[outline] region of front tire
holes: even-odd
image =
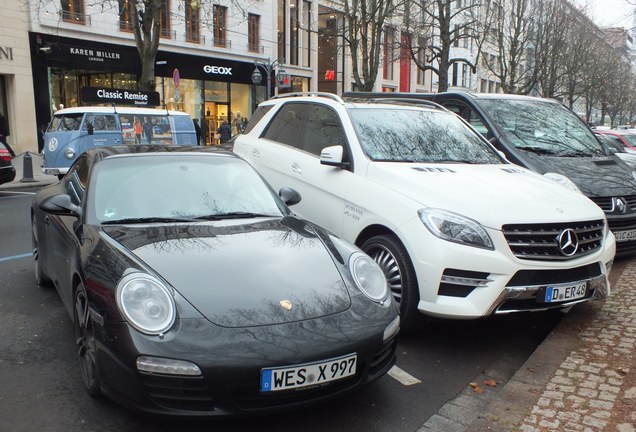
[[[399,305],[401,326],[402,330],[412,329],[419,318],[420,313],[417,309],[419,298],[419,289],[414,269],[410,258],[404,246],[394,235],[379,235],[366,240],[360,248],[371,257],[382,269],[387,279],[392,295]]]
[[[88,393],[92,396],[99,396],[100,390],[98,375],[97,358],[95,336],[94,329],[90,314],[88,298],[84,287],[81,282],[76,289],[74,308],[74,325],[76,344],[78,351],[78,356],[82,381]]]

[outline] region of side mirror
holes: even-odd
[[[86,124],[87,131],[89,135],[93,135],[94,133],[94,127],[91,122],[87,121]]]
[[[292,206],[299,203],[302,199],[300,194],[296,190],[284,187],[279,190],[279,195],[285,204],[289,206]]]
[[[324,165],[339,167],[341,168],[345,168],[349,166],[348,162],[343,162],[344,147],[340,145],[325,147],[321,152],[320,159],[320,163]]]
[[[73,203],[70,196],[66,194],[57,194],[59,195],[54,195],[44,200],[39,207],[45,212],[56,215],[73,216],[80,218],[81,213],[81,208]]]

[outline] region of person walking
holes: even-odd
[[[6,137],[9,136],[9,132],[8,123],[6,117],[3,113],[0,113],[0,141],[7,149],[12,157],[16,157],[16,154],[8,143]]]
[[[135,143],[137,144],[141,144],[142,130],[142,125],[138,117],[134,117],[133,127],[133,131],[135,138]]]
[[[232,128],[227,120],[225,120],[217,130],[218,135],[219,133],[220,140],[220,144],[223,144],[229,141],[232,137]]]

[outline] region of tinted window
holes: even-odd
[[[315,155],[319,156],[323,148],[335,145],[345,145],[345,134],[337,113],[328,107],[320,105],[316,105],[310,115],[305,134],[304,146],[304,150]]]
[[[275,115],[264,134],[263,137],[267,139],[289,145],[303,150],[303,136],[302,132],[306,124],[308,115],[312,105],[301,103],[288,103],[283,105]]]
[[[73,203],[80,206],[83,200],[88,180],[88,165],[86,157],[83,157],[78,159],[71,169],[69,171],[65,177],[67,193],[71,196]]]
[[[268,112],[273,108],[273,105],[268,105],[264,106],[259,106],[250,119],[242,133],[249,133],[254,127],[262,118]]]
[[[501,160],[493,149],[478,135],[471,130],[455,115],[447,112],[416,109],[377,108],[348,109],[363,149],[370,158],[377,161],[420,162],[452,162],[485,163],[501,163]]]
[[[484,99],[480,102],[482,107],[499,126],[510,142],[519,149],[540,154],[551,154],[561,156],[599,156],[604,154],[603,150],[590,129],[580,119],[577,115],[560,104],[537,100]]]

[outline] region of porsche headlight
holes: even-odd
[[[576,184],[567,177],[561,174],[551,172],[547,172],[543,176],[571,190],[581,193],[580,189],[576,185]]]
[[[388,284],[385,276],[383,272],[374,260],[367,255],[361,252],[355,252],[350,256],[349,263],[349,268],[355,282],[359,288],[367,297],[376,302],[382,302],[388,297]]]
[[[176,316],[174,299],[170,291],[161,281],[146,273],[131,273],[122,278],[117,287],[117,304],[121,312],[129,323],[143,334],[156,335],[163,333],[172,327]]]
[[[493,242],[485,230],[478,222],[455,213],[439,209],[420,209],[418,212],[420,219],[433,235],[445,240],[470,246],[494,250]]]

